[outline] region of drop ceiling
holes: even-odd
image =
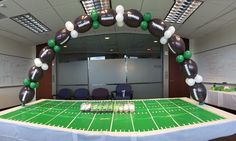
[[[6,7],[0,7],[0,12],[8,17],[0,20],[0,36],[4,36],[30,45],[34,45],[44,43],[50,38],[54,38],[54,35],[57,30],[64,26],[64,23],[69,20],[72,21],[77,17],[85,13],[79,0],[4,0],[0,2],[0,3],[6,5]],[[190,38],[194,38],[202,36],[208,33],[223,27],[230,23],[236,22],[236,0],[203,0],[205,1],[201,6],[189,19],[183,24],[174,24],[177,30],[177,33],[184,37]],[[127,9],[131,9],[131,8],[140,10],[142,13],[147,12],[151,12],[153,16],[162,19],[164,19],[167,14],[174,3],[174,0],[111,0],[113,9],[119,4],[123,5]],[[10,17],[22,14],[30,13],[42,22],[52,30],[46,33],[36,34],[21,26],[16,23],[8,18]],[[138,28],[130,28],[125,26],[120,28],[115,26],[110,27],[101,27],[97,30],[92,29],[80,36],[95,35],[101,34],[118,33],[142,33],[147,34],[148,32],[144,32]]]

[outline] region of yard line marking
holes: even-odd
[[[170,117],[178,126],[180,126],[177,122],[176,120],[175,122],[175,120],[169,112],[156,100],[155,102],[157,102],[159,106],[160,105],[162,108]]]
[[[135,129],[133,121],[132,113],[130,112],[131,123],[132,125],[133,131],[135,131]]]
[[[146,108],[151,118],[155,125],[158,130],[159,128],[156,123],[153,117],[148,108],[143,100],[142,101],[142,102]]]
[[[56,118],[60,115],[67,110],[72,106],[76,104],[78,102],[75,102],[69,106],[58,114],[44,124],[47,124]]]
[[[81,113],[81,110],[73,119],[68,125],[66,128],[68,128],[74,121]]]
[[[109,131],[112,131],[112,129],[114,118],[114,114],[115,112],[113,110],[112,117],[110,127]],[[114,110],[114,106],[116,102],[114,102],[113,104],[113,108]]]
[[[183,110],[187,113],[188,113],[196,118],[201,121],[203,122],[205,121],[191,113],[180,106],[176,104],[170,100],[167,101],[169,101],[175,105]]]
[[[33,108],[20,113],[12,116],[7,119],[10,119],[17,116],[21,115],[25,113],[36,109],[42,106],[46,105],[50,103],[52,103],[52,101],[48,101],[50,102],[46,102],[46,103],[41,105],[37,107],[35,107]]]
[[[94,120],[97,113],[95,113],[91,122],[87,129],[88,131],[91,126]]]
[[[45,111],[41,112],[34,116],[30,118],[25,121],[26,122],[40,115],[41,114],[45,113],[50,110],[57,106],[58,106],[64,103],[65,102],[62,102],[52,107]]]

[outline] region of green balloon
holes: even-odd
[[[57,46],[54,46],[53,50],[57,53],[59,53],[61,51],[61,47],[60,47],[56,45]]]
[[[96,10],[92,10],[91,15],[90,15],[93,21],[97,21],[98,17],[98,14]]]
[[[185,51],[184,54],[184,58],[186,59],[190,59],[192,57],[192,53],[189,51]]]
[[[40,86],[39,82],[36,82],[36,89]]]
[[[31,82],[30,84],[30,88],[35,89],[37,86],[36,82]]]
[[[56,45],[55,40],[51,39],[49,40],[48,41],[48,46],[52,48]]]
[[[25,87],[26,86],[29,86],[31,82],[30,81],[29,79],[24,79],[23,83]]]
[[[147,12],[145,13],[144,14],[144,19],[147,23],[148,22],[150,21],[152,17],[151,13]]]
[[[99,27],[100,26],[98,21],[94,21],[92,26],[94,30],[95,29],[98,29]]]
[[[179,63],[183,62],[184,60],[184,56],[183,55],[179,55],[176,57],[176,61]]]
[[[142,21],[140,26],[141,26],[142,31],[143,30],[147,30],[148,26],[148,23],[146,21]]]

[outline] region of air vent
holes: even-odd
[[[5,14],[0,13],[0,20],[3,19],[7,18],[7,16],[3,15]]]

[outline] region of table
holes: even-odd
[[[24,107],[18,107],[6,111],[0,112],[0,141],[74,141],[107,140],[119,141],[117,140],[136,141],[152,140],[173,141],[177,140],[186,141],[195,141],[207,140],[218,137],[231,134],[236,133],[236,116],[222,111],[206,105],[201,106],[197,105],[197,102],[187,98],[174,98],[172,99],[157,99],[135,100],[129,101],[134,103],[136,107],[136,111],[132,113],[88,113],[80,112],[80,104],[87,101],[71,101],[49,100],[42,100],[34,102]],[[117,103],[128,102],[126,101],[110,101]],[[95,103],[99,101],[91,101]]]
[[[217,106],[222,107],[229,109],[236,110],[236,92],[228,92],[218,91],[208,90],[208,94],[206,99],[206,103]]]

